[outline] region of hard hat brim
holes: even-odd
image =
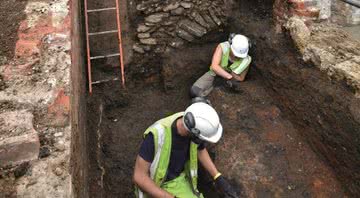
[[[200,134],[200,139],[201,139],[208,142],[213,143],[217,143],[220,139],[222,136],[223,132],[223,128],[220,122],[219,125],[218,130],[216,134],[216,135],[210,138],[205,137],[201,135]]]
[[[246,58],[248,55],[248,51],[247,49],[246,53],[239,53],[234,50],[232,44],[231,46],[231,50],[234,55],[235,56],[239,58]]]

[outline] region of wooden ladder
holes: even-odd
[[[89,91],[90,95],[92,92],[92,85],[97,84],[104,82],[111,81],[109,80],[100,80],[93,82],[92,79],[91,61],[93,60],[106,58],[113,57],[119,57],[120,64],[121,70],[121,76],[122,86],[125,87],[125,77],[124,73],[123,54],[122,44],[121,27],[119,4],[118,0],[115,0],[116,4],[116,7],[101,8],[97,9],[93,9],[89,10],[88,7],[87,0],[84,0],[85,14],[85,25],[86,37],[87,59],[88,73]],[[119,53],[113,53],[104,55],[96,56],[92,56],[91,57],[89,40],[91,36],[108,34],[112,34],[113,33],[117,33],[118,37],[118,39]],[[100,12],[109,11],[113,11],[115,10],[116,12],[117,29],[115,30],[104,31],[96,32],[89,33],[89,24],[88,13]],[[120,80],[117,78],[113,79],[110,80]]]

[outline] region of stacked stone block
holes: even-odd
[[[137,32],[138,42],[133,46],[133,50],[138,53],[143,53],[153,51],[156,53],[163,53],[171,48],[178,48],[182,46],[187,42],[194,42],[205,35],[209,32],[217,29],[226,23],[226,14],[224,11],[223,3],[218,0],[213,1],[207,0],[168,0],[164,1],[156,0],[149,0],[138,3],[137,5],[137,11],[145,15],[143,22],[137,25]]]

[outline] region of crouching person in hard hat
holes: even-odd
[[[188,107],[185,112],[180,112],[160,120],[156,122],[145,131],[143,142],[136,160],[133,178],[136,185],[136,193],[137,197],[173,198],[171,197],[186,198],[204,197],[197,189],[198,169],[198,160],[211,175],[213,177],[216,188],[223,193],[225,197],[237,197],[236,193],[226,180],[217,169],[209,156],[207,149],[204,146],[204,142],[214,143],[218,142],[222,135],[223,129],[216,111],[208,104],[201,102],[197,102]]]
[[[216,76],[220,76],[226,80],[226,85],[236,91],[240,90],[239,83],[240,81],[244,81],[249,68],[251,62],[251,58],[248,54],[249,48],[249,39],[245,36],[238,34],[231,34],[229,40],[230,41],[223,42],[218,45],[213,55],[211,66],[209,71],[199,78],[193,85],[190,92],[192,97],[197,97],[195,96],[203,97],[207,96],[211,92],[213,88],[213,83]]]

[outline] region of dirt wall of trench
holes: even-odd
[[[306,65],[288,62],[283,62],[280,60],[274,65],[262,65],[265,67],[259,69],[267,81],[269,85],[275,92],[274,96],[279,102],[279,104],[283,109],[295,123],[303,127],[306,132],[301,135],[311,144],[314,150],[322,156],[335,171],[349,191],[355,195],[359,195],[360,186],[358,182],[359,178],[359,162],[360,158],[359,145],[359,122],[353,116],[351,112],[354,107],[359,105],[359,100],[353,99],[353,95],[342,83],[331,82],[326,75],[315,68]],[[275,53],[279,55],[287,52]]]
[[[230,19],[230,31],[237,30],[244,30],[254,42],[253,53],[253,63],[256,73],[260,73],[265,84],[272,90],[271,94],[276,103],[290,120],[300,129],[299,131],[304,140],[308,142],[314,151],[332,168],[346,190],[351,196],[359,196],[360,190],[359,178],[360,152],[359,142],[360,123],[359,114],[360,110],[359,89],[359,79],[357,74],[359,70],[359,43],[338,28],[330,24],[317,24],[312,21],[297,18],[295,21],[300,20],[301,24],[279,24],[275,22],[270,26],[256,26],[243,20],[245,16],[262,15],[256,12],[257,8],[263,6],[257,2],[243,1],[237,1],[233,9],[241,10],[234,13]],[[282,1],[275,1],[274,10],[279,11],[278,3]],[[292,7],[281,7],[283,13]],[[274,19],[279,15],[276,12]],[[259,35],[255,32],[264,32]],[[290,20],[286,17],[285,21]]]
[[[271,40],[263,36],[258,36],[257,55],[255,62],[257,70],[262,76],[264,80],[273,91],[272,96],[276,99],[277,104],[293,123],[303,130],[299,130],[302,136],[311,146],[316,153],[332,168],[344,187],[351,196],[359,196],[360,192],[360,165],[360,134],[360,121],[359,117],[360,101],[358,97],[356,74],[359,64],[357,60],[359,44],[337,29],[328,29],[324,26],[320,27],[322,31],[316,33],[316,24],[311,31],[312,38],[302,46],[292,42],[292,39],[297,40],[296,36],[291,38],[286,31]],[[304,60],[311,50],[310,57],[305,63]],[[334,58],[330,61],[328,57]]]
[[[83,12],[82,1],[74,1],[71,2],[72,22],[71,20],[72,33],[72,50],[71,54],[72,58],[71,76],[72,87],[71,108],[71,123],[72,127],[71,146],[71,162],[72,186],[73,188],[72,193],[73,197],[89,197],[87,184],[88,176],[88,164],[86,132],[86,105],[85,98],[88,90],[86,77],[87,75],[85,61],[86,54],[85,53],[84,41],[83,18]]]

